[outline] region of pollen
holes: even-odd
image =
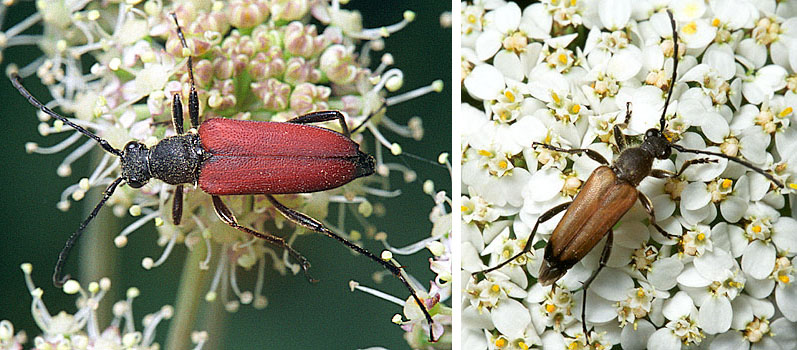
[[[714,18],[711,23],[711,25],[715,27],[719,27],[721,23],[719,19],[718,18]]]
[[[479,149],[478,154],[485,157],[492,157],[493,155],[492,153],[486,150],[480,150]]]
[[[462,212],[466,212],[470,211],[470,208],[464,205],[461,206],[461,210]]]
[[[726,189],[731,187],[733,181],[729,179],[724,179],[721,184],[722,188]]]
[[[578,114],[580,112],[581,106],[577,104],[577,105],[572,106],[571,111],[571,113],[576,114]]]
[[[640,298],[645,296],[644,290],[642,288],[638,288],[637,291],[637,297],[641,297]]]
[[[554,102],[558,104],[561,103],[561,100],[559,96],[554,92],[551,93],[551,98],[552,98]]]
[[[752,227],[752,231],[755,233],[760,233],[762,229],[760,225],[755,225]]]
[[[790,279],[788,275],[780,275],[779,277],[778,275],[778,280],[783,283],[789,283],[790,281]]]
[[[787,116],[793,112],[793,108],[792,107],[788,107],[784,109],[777,115],[782,118],[783,118]]]
[[[567,59],[567,55],[563,53],[560,53],[558,57],[558,61],[562,64],[566,64],[568,60]]]
[[[508,162],[505,160],[501,160],[500,162],[499,160],[498,166],[502,169],[507,169],[508,165]]]
[[[683,28],[683,32],[688,35],[693,35],[697,33],[697,26],[696,22],[690,22],[690,23],[684,26]]]
[[[515,101],[515,97],[513,93],[511,91],[507,90],[508,91],[505,91],[504,95],[510,103]]]
[[[518,347],[523,350],[528,350],[529,348],[529,347],[525,342],[521,341],[518,343]]]
[[[500,338],[495,341],[495,346],[499,348],[501,348],[507,345],[507,340],[503,338]]]
[[[467,16],[467,21],[472,24],[476,22],[476,16],[472,14]]]
[[[575,7],[577,3],[577,0],[571,0],[570,2],[570,6],[573,7]]]
[[[703,233],[699,233],[696,238],[697,238],[698,241],[702,241],[705,240],[705,234]]]
[[[787,185],[792,189],[793,189],[797,190],[797,183],[791,183]]]
[[[552,304],[546,304],[545,307],[546,312],[551,313],[555,311],[556,310],[556,306]]]
[[[491,291],[495,293],[501,292],[500,291],[500,286],[496,284],[493,284],[491,287]]]

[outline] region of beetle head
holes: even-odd
[[[659,129],[652,128],[646,131],[644,142],[640,147],[658,159],[668,159],[671,154],[671,146],[669,142]]]
[[[133,188],[139,188],[145,185],[151,177],[148,161],[149,150],[147,146],[137,141],[130,141],[125,146],[121,157],[122,169],[122,177],[129,186]]]

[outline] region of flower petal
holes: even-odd
[[[758,279],[763,279],[770,275],[773,270],[775,264],[776,252],[774,246],[765,243],[759,240],[756,240],[747,246],[742,257],[742,269],[752,277]]]
[[[781,217],[773,226],[773,231],[771,235],[772,239],[780,252],[788,252],[787,256],[792,256],[797,253],[797,220],[789,217]]]
[[[505,87],[504,77],[497,68],[488,64],[482,64],[476,66],[470,74],[465,78],[464,83],[465,87],[470,95],[475,98],[483,100],[492,100],[496,99]]]
[[[502,300],[491,312],[491,316],[493,323],[498,331],[510,338],[518,338],[522,336],[525,329],[531,321],[529,310],[524,307],[523,304],[512,298]]]
[[[699,310],[698,319],[699,326],[708,334],[715,334],[724,332],[730,329],[733,311],[729,300],[725,297],[711,296],[704,301]]]
[[[776,302],[781,313],[789,320],[793,322],[797,322],[797,283],[791,283],[786,285],[778,285],[775,291]]]

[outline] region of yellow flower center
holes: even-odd
[[[694,35],[697,31],[697,26],[696,22],[690,22],[690,23],[684,26],[683,29],[682,29],[685,34],[690,35]]]
[[[783,118],[787,116],[792,113],[793,110],[792,107],[788,107],[784,109],[777,115],[782,118]]]
[[[760,233],[762,229],[761,226],[757,225],[755,225],[752,227],[752,231],[755,233]]]
[[[510,103],[515,101],[515,97],[513,93],[511,91],[507,90],[508,91],[505,91],[504,95]]]
[[[549,313],[551,313],[555,311],[556,309],[555,305],[551,304],[546,304],[545,306],[545,310]]]
[[[721,186],[726,189],[731,187],[733,181],[729,179],[724,179],[722,182]]]
[[[480,150],[479,149],[478,154],[485,157],[492,157],[493,155],[492,153],[486,150]]]
[[[790,281],[790,279],[788,275],[779,275],[778,278],[779,281],[783,283],[789,283]]]
[[[711,25],[715,27],[719,27],[721,23],[719,19],[718,18],[714,18],[711,23]]]
[[[500,338],[495,341],[496,348],[497,347],[501,348],[507,345],[507,340],[502,338]]]

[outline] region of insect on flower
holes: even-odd
[[[102,198],[89,215],[69,238],[59,255],[53,276],[55,286],[62,286],[70,277],[62,275],[62,270],[71,249],[87,226],[120,185],[141,189],[152,177],[176,186],[172,209],[172,220],[176,226],[181,223],[183,204],[183,185],[198,184],[201,189],[211,195],[215,212],[222,221],[234,228],[284,250],[299,263],[309,281],[316,282],[308,273],[310,264],[305,257],[291,247],[283,238],[242,226],[220,196],[263,194],[276,209],[289,220],[305,228],[328,236],[381,265],[400,280],[410,292],[431,326],[433,321],[425,304],[408,281],[401,266],[390,260],[383,259],[340,236],[319,221],[283,205],[272,195],[317,192],[339,187],[357,178],[374,174],[374,157],[359,150],[359,145],[351,139],[343,114],[338,111],[321,111],[309,113],[284,122],[247,121],[217,118],[199,122],[199,101],[194,78],[192,55],[187,54],[187,60],[190,88],[187,107],[192,129],[185,132],[183,124],[183,107],[180,94],[173,94],[172,122],[177,135],[163,139],[150,148],[138,141],[130,141],[121,149],[116,149],[107,141],[46,107],[26,90],[18,73],[12,69],[9,74],[12,84],[32,105],[97,142],[107,152],[120,158],[122,173],[105,190]],[[171,13],[183,51],[189,50],[183,33],[175,14]],[[309,125],[334,120],[339,121],[342,132]],[[430,341],[436,341],[430,327]]]
[[[667,109],[677,77],[678,57],[678,39],[675,21],[671,12],[667,11],[671,23],[674,46],[673,72],[658,129],[652,128],[646,131],[642,145],[628,148],[628,142],[617,124],[613,129],[614,137],[620,153],[616,160],[611,164],[599,153],[591,149],[579,148],[566,149],[547,144],[535,142],[532,146],[572,154],[584,154],[601,164],[590,176],[574,200],[553,207],[539,216],[522,251],[493,267],[473,273],[477,275],[495,271],[532,250],[533,237],[540,225],[565,210],[564,215],[554,230],[546,246],[538,280],[543,286],[554,285],[571,268],[582,259],[607,235],[607,240],[600,257],[599,267],[583,282],[584,298],[581,314],[583,332],[589,343],[589,335],[585,321],[586,291],[598,274],[606,265],[610,255],[613,241],[613,227],[631,208],[638,199],[641,203],[656,230],[669,239],[675,237],[657,224],[651,200],[636,188],[644,178],[651,176],[657,178],[671,178],[680,176],[690,165],[717,162],[715,158],[698,158],[685,161],[678,172],[652,168],[654,159],[666,160],[670,158],[673,149],[681,152],[707,155],[729,159],[763,175],[778,187],[783,188],[783,184],[771,175],[747,161],[720,153],[683,147],[672,142],[665,134]],[[630,121],[631,114],[629,103],[626,110],[625,125]]]

